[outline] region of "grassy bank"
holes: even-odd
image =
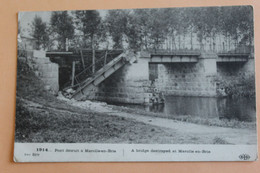
[[[102,114],[87,112],[86,110],[84,114],[78,111],[70,112],[71,111],[62,112],[59,110],[54,110],[47,107],[33,107],[18,99],[17,101],[16,118],[16,133],[15,138],[16,142],[48,142],[53,143],[57,142],[66,143],[105,143],[109,142],[114,143],[114,142],[135,143],[157,143],[164,142],[165,138],[155,134],[164,134],[166,137],[170,138],[174,133],[167,132],[160,128],[146,125],[146,124],[115,116],[106,116]],[[151,135],[152,132],[155,135]]]

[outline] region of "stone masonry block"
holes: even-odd
[[[33,57],[42,58],[46,58],[46,52],[45,51],[35,50],[33,52]]]

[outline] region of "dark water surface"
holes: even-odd
[[[221,119],[230,119],[228,120],[235,119],[241,121],[247,121],[249,122],[256,121],[256,112],[255,99],[251,99],[243,97],[237,98],[222,98],[200,97],[187,97],[165,96],[165,105],[152,105],[148,106],[138,105],[123,105],[123,106],[137,109],[141,109],[149,112],[162,113],[166,114],[170,118],[171,116],[175,117],[183,115],[198,116],[208,118],[213,118],[217,117]]]

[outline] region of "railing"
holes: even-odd
[[[88,82],[84,80],[86,80],[89,78],[93,77],[93,75],[103,67],[113,60],[116,57],[123,52],[124,51],[118,52],[120,51],[116,52],[113,50],[106,50],[103,55],[96,60],[94,64],[92,61],[92,64],[86,67],[80,72],[74,76],[71,80],[64,85],[64,89],[62,90],[66,90],[69,88],[78,89],[76,88],[81,87],[83,81]],[[113,56],[113,51],[115,52],[115,54],[119,54],[115,56]],[[84,56],[83,52],[81,49],[81,55]],[[95,70],[93,72],[93,66]],[[72,82],[73,81],[75,82]]]
[[[170,54],[168,53],[175,54],[199,54],[202,52],[213,52],[219,54],[248,54],[252,52],[253,52],[252,46],[245,44],[226,44],[222,43],[224,44],[217,44],[219,45],[213,44],[195,44],[191,45],[189,44],[180,46],[173,48],[167,48],[162,45],[160,48],[145,50],[152,54]]]
[[[243,44],[236,44],[234,45],[230,46],[232,47],[228,46],[222,46],[224,45],[220,46],[219,44],[219,48],[217,52],[215,53],[220,54],[249,54],[253,52],[253,47],[249,45]]]

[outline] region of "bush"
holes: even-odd
[[[220,77],[216,79],[217,85],[217,92],[219,96],[223,96],[223,89],[226,96],[235,97],[239,97],[239,96],[252,98],[255,97],[255,79],[254,75],[250,75],[246,76],[242,76],[231,78],[229,79],[231,80],[226,80],[220,79]]]

